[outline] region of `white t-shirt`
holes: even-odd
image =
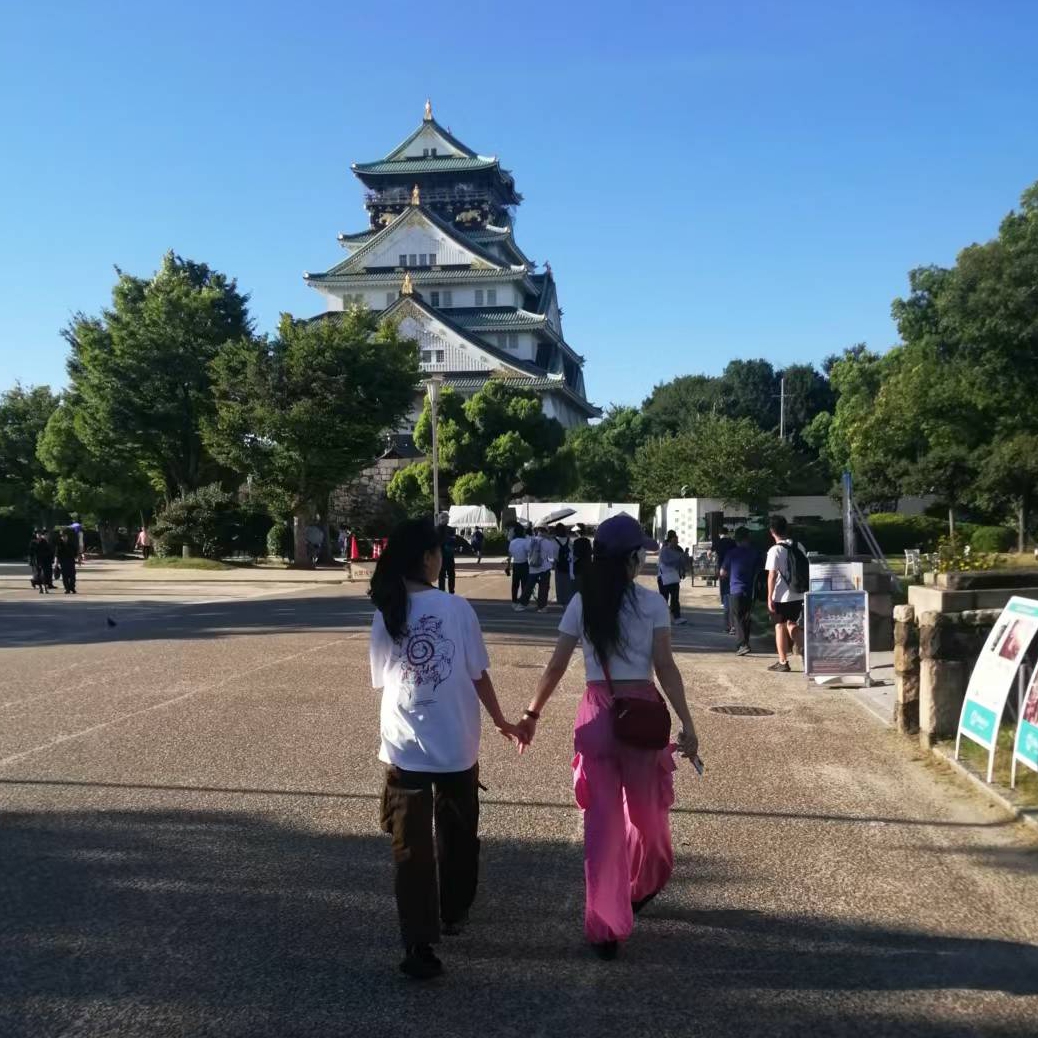
[[[376,611],[372,622],[370,660],[373,688],[382,688],[380,760],[408,771],[455,772],[470,769],[478,760],[480,736],[480,703],[473,683],[490,665],[476,613],[466,599],[435,590],[409,594],[407,628],[399,640],[393,641],[386,630],[381,612]]]
[[[787,580],[787,574],[791,573],[792,560],[786,543],[775,543],[768,551],[765,564],[766,572],[776,572],[776,577],[773,598],[774,602],[786,602],[801,601],[805,596],[801,593],[796,593],[791,589]],[[798,542],[794,542],[800,550],[806,554],[805,548]]]
[[[612,680],[652,680],[653,672],[652,654],[654,633],[658,629],[671,627],[671,619],[666,600],[656,592],[635,583],[633,603],[630,597],[625,598],[620,617],[621,644],[626,657],[619,655],[610,656],[608,663]],[[578,592],[571,600],[562,617],[558,628],[560,632],[579,639],[583,650],[587,681],[605,681],[605,675],[592,646],[588,643],[583,628],[583,610],[582,595]]]
[[[520,563],[527,563],[529,556],[529,539],[524,536],[517,536],[510,541],[508,551],[509,555],[513,562]]]
[[[557,553],[558,545],[553,538],[539,536],[534,538],[540,542],[541,560],[539,566],[534,566],[531,562],[530,571],[531,575],[541,574],[554,568],[554,564],[557,557]]]

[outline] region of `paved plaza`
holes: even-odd
[[[984,798],[887,730],[848,691],[808,688],[801,675],[766,674],[767,655],[734,659],[712,588],[685,590],[689,626],[674,630],[677,654],[700,730],[705,777],[680,767],[673,824],[678,866],[669,889],[644,914],[616,963],[599,963],[583,945],[580,822],[570,789],[571,725],[584,680],[577,658],[545,713],[533,751],[520,759],[490,728],[484,732],[481,890],[470,929],[441,945],[446,976],[424,987],[400,978],[388,839],[378,832],[377,696],[369,689],[366,639],[372,611],[362,586],[331,574],[309,582],[148,577],[106,583],[86,565],[77,597],[32,595],[15,580],[0,579],[0,1034],[6,1038],[188,1036],[259,1038],[348,1035],[563,1036],[919,1035],[1034,1035],[1038,1004],[1038,858],[1034,838]],[[493,662],[492,674],[507,712],[518,717],[550,652],[559,615],[513,614],[501,572],[462,573],[458,586],[479,612]],[[768,708],[772,717],[730,717],[709,708],[741,704]]]

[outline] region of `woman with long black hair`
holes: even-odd
[[[515,740],[519,730],[503,717],[488,670],[489,660],[476,614],[467,600],[435,589],[442,562],[440,539],[431,520],[411,520],[400,525],[390,537],[371,578],[370,595],[376,608],[371,631],[370,658],[373,687],[382,689],[380,759],[387,765],[381,812],[382,829],[392,835],[398,915],[406,954],[399,968],[412,977],[425,980],[442,973],[442,964],[431,949],[442,933],[457,934],[463,926],[476,893],[478,870],[478,764],[482,702],[501,735]]]
[[[612,959],[633,928],[633,916],[663,889],[674,867],[668,815],[673,799],[674,751],[698,762],[698,741],[671,645],[670,616],[664,598],[636,582],[649,541],[635,519],[622,514],[604,521],[595,535],[592,560],[583,573],[580,592],[573,597],[560,622],[558,642],[520,725],[522,743],[532,742],[540,715],[563,675],[578,641],[583,645],[587,687],[575,721],[574,789],[584,820],[586,898],[585,933],[601,958]],[[652,680],[653,669],[682,727],[675,744],[669,741],[669,714]]]

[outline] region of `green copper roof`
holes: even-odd
[[[445,156],[437,157],[408,159],[387,161],[383,160],[371,163],[355,163],[350,167],[355,173],[369,175],[404,175],[447,172],[474,172],[492,169],[498,166],[498,159],[479,156],[473,158]]]
[[[544,324],[545,320],[544,316],[514,307],[497,307],[467,308],[452,308],[450,312],[453,320],[464,327],[476,329],[481,327],[495,331],[504,330],[508,328],[533,328]]]
[[[544,377],[518,378],[497,376],[491,373],[474,375],[462,373],[453,376],[449,374],[445,377],[444,383],[462,392],[469,391],[475,392],[482,388],[489,381],[499,382],[508,388],[525,389],[536,391],[555,393],[563,396],[589,417],[601,417],[602,410],[577,394],[561,380]]]
[[[496,279],[500,281],[525,281],[529,275],[523,270],[467,268],[436,269],[426,268],[409,270],[412,281],[415,285],[462,282],[472,280]],[[345,275],[311,274],[305,279],[309,285],[332,284],[338,286],[362,288],[368,284],[401,283],[403,279],[403,271],[394,269],[383,271],[356,273]]]

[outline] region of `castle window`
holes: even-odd
[[[430,304],[434,307],[440,307],[440,293],[437,291],[431,291],[430,294]]]
[[[407,266],[407,254],[399,254],[398,258],[399,260],[399,267],[403,268]]]
[[[419,254],[419,266],[423,267],[427,266],[427,254]]]
[[[475,306],[482,306],[484,301],[484,294],[482,289],[475,289]]]
[[[486,296],[488,305],[492,306],[496,305],[497,299],[497,294],[496,289],[488,289]]]
[[[437,266],[437,254],[432,252],[429,256],[429,266]]]
[[[430,149],[429,154],[433,157],[437,157],[437,149],[438,148],[434,147]]]
[[[413,267],[417,266],[417,254],[409,254],[409,266]]]
[[[508,345],[511,350],[518,351],[519,345],[519,337],[518,333],[509,333],[508,338]]]
[[[452,307],[452,293],[449,289],[442,292],[443,307],[448,308]]]

